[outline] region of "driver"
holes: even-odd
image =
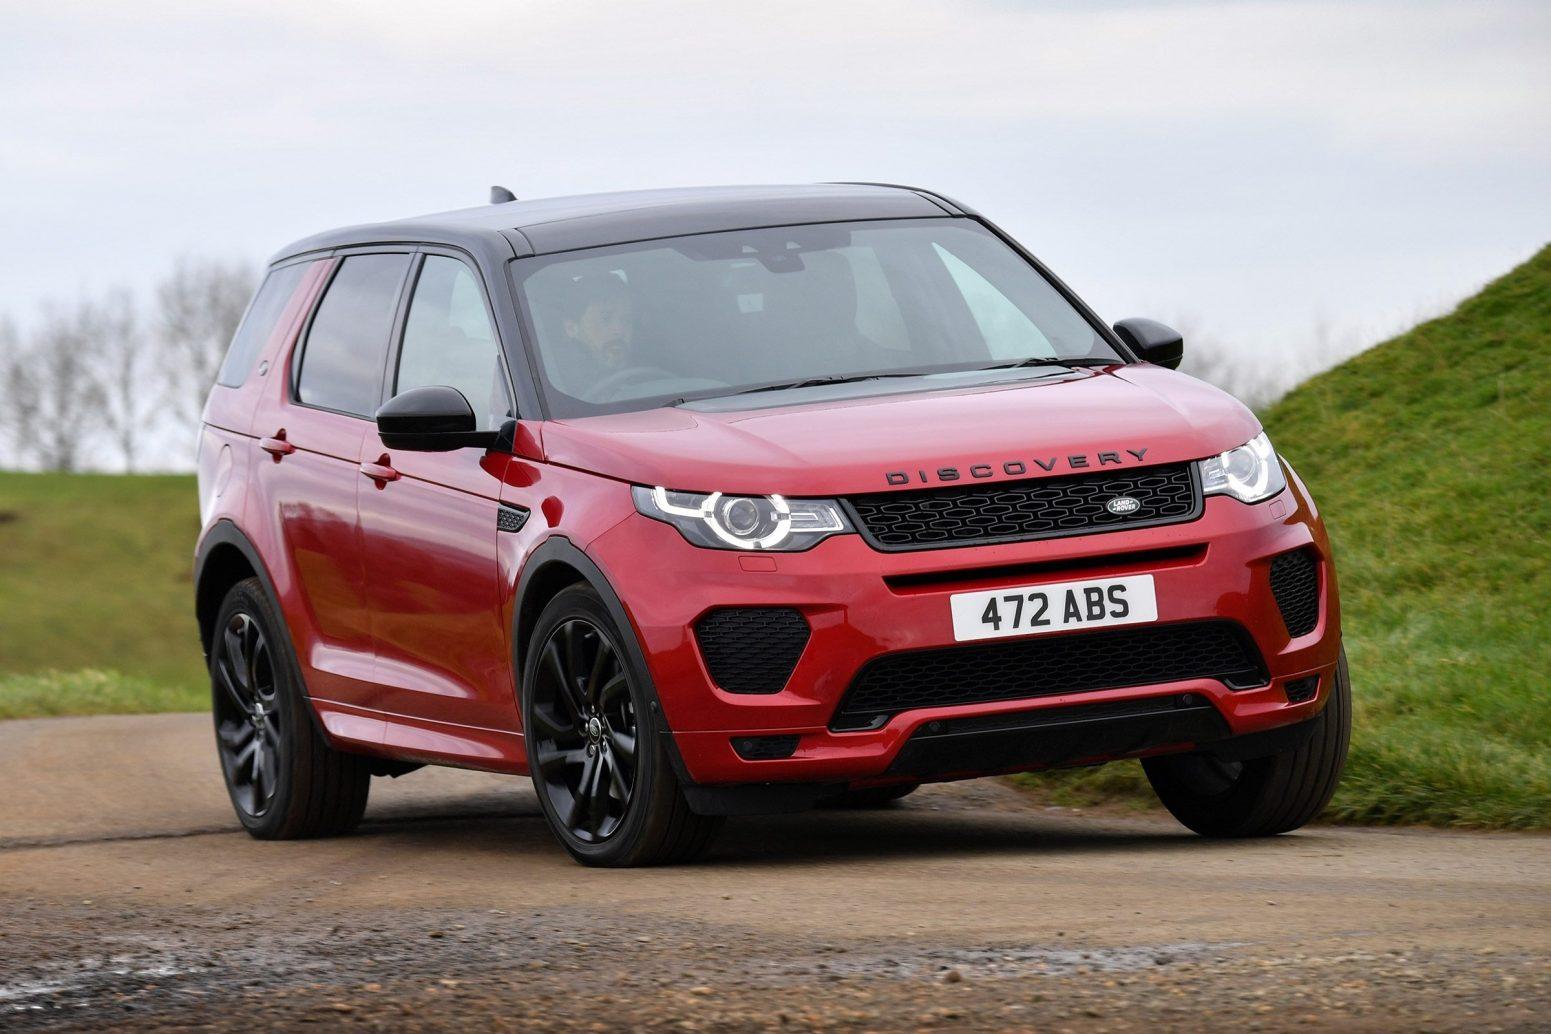
[[[557,380],[568,393],[585,398],[590,396],[592,386],[612,374],[632,366],[634,330],[634,305],[629,286],[609,272],[583,275],[567,285],[561,300],[562,327],[566,346],[557,358]]]

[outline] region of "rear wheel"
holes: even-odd
[[[555,836],[579,863],[598,866],[635,866],[689,860],[705,852],[723,821],[691,812],[668,757],[661,719],[651,705],[643,680],[624,650],[625,632],[617,627],[600,596],[588,586],[576,585],[561,591],[545,608],[535,625],[524,666],[523,715],[532,778],[545,818]]]
[[[1205,754],[1175,755],[1144,759],[1143,767],[1160,800],[1181,823],[1200,835],[1216,837],[1247,837],[1275,835],[1297,829],[1316,817],[1331,799],[1344,766],[1350,738],[1351,700],[1347,663],[1343,651],[1328,703],[1317,718],[1314,733],[1298,748],[1271,756],[1242,761],[1228,761]]]
[[[290,839],[346,833],[360,821],[367,801],[370,777],[365,759],[331,749],[315,726],[285,639],[285,627],[257,579],[246,579],[229,590],[218,613],[210,653],[213,713],[220,764],[235,812],[248,832],[259,839]]]

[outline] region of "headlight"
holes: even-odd
[[[1262,432],[1244,445],[1204,460],[1199,463],[1204,494],[1228,494],[1246,503],[1254,503],[1271,497],[1282,491],[1286,484],[1281,465],[1266,434]]]
[[[635,486],[632,491],[637,510],[645,516],[673,525],[692,544],[713,549],[801,551],[834,534],[852,531],[850,523],[836,501],[817,499],[786,499],[781,496],[735,496],[719,493],[701,494]]]

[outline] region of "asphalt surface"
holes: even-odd
[[[576,867],[547,836],[526,781],[436,769],[375,783],[367,822],[356,836],[320,842],[256,843],[236,828],[218,778],[207,719],[180,715],[0,722],[0,1030],[142,1027],[282,1028],[319,1023],[395,1029],[991,1029],[1551,1029],[1551,837],[1322,827],[1258,843],[1216,843],[1193,838],[1165,817],[1118,818],[1048,808],[993,780],[926,789],[890,810],[732,820],[707,862],[680,868],[600,872]]]

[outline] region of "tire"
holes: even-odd
[[[1313,734],[1299,748],[1266,757],[1239,762],[1226,762],[1200,753],[1143,759],[1143,768],[1162,803],[1184,826],[1205,837],[1252,837],[1271,836],[1295,830],[1315,818],[1331,800],[1343,769],[1350,741],[1351,695],[1347,662],[1343,651],[1337,666],[1335,684]]]
[[[588,866],[627,867],[689,861],[705,853],[724,819],[696,815],[687,803],[666,748],[666,730],[625,632],[616,625],[601,597],[588,585],[575,585],[562,590],[546,606],[534,626],[525,658],[522,686],[522,713],[533,783],[549,829],[576,861]]]
[[[842,810],[865,810],[885,807],[913,793],[921,787],[918,782],[898,785],[849,790],[823,800],[819,805],[824,808]]]
[[[282,620],[256,577],[237,583],[227,594],[218,613],[210,651],[213,714],[218,756],[233,808],[246,830],[257,839],[295,839],[342,834],[358,825],[367,804],[370,780],[367,760],[332,749],[315,724]]]

